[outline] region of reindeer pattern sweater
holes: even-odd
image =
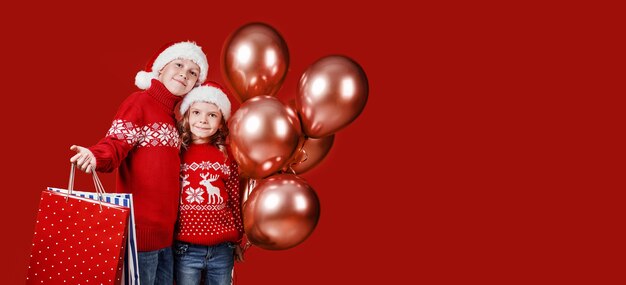
[[[216,245],[225,242],[233,242],[237,243],[242,239],[243,229],[241,213],[241,202],[239,190],[239,177],[237,165],[232,159],[226,160],[224,154],[218,149],[212,145],[208,144],[191,144],[182,156],[181,174],[182,182],[178,224],[175,238],[179,241],[208,246]]]

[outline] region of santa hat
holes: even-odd
[[[158,78],[159,72],[163,67],[173,60],[178,59],[187,59],[197,64],[200,68],[200,72],[196,86],[201,84],[206,80],[208,72],[208,62],[205,54],[199,46],[193,42],[177,42],[179,43],[168,44],[163,47],[160,52],[156,53],[152,59],[147,64],[145,70],[139,71],[135,78],[135,85],[141,89],[148,89],[151,85],[151,80]]]
[[[184,115],[191,105],[196,102],[203,102],[212,103],[216,105],[221,111],[225,121],[227,121],[231,114],[231,104],[227,96],[224,91],[223,87],[215,82],[209,81],[204,84],[191,90],[183,99],[180,106],[180,113]]]

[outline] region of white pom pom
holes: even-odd
[[[151,72],[140,71],[136,74],[135,81],[135,85],[139,88],[143,90],[144,90],[148,89],[151,85],[151,80],[155,78],[156,78],[155,74]]]

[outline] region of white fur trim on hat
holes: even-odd
[[[138,72],[135,78],[135,85],[141,89],[148,89],[151,85],[151,80],[158,78],[159,72],[163,67],[173,60],[178,59],[187,59],[197,64],[200,68],[200,72],[196,86],[200,85],[206,80],[209,68],[207,59],[205,54],[202,50],[200,46],[192,42],[179,42],[168,47],[159,54],[154,61],[149,71],[143,70]]]
[[[216,105],[221,111],[225,121],[227,121],[231,114],[231,104],[227,96],[223,91],[218,88],[211,86],[200,86],[195,88],[186,95],[182,101],[180,107],[180,113],[184,115],[191,105],[196,102],[203,102],[212,103]]]

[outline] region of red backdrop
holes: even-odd
[[[192,2],[100,4],[65,6],[57,1],[4,9],[14,17],[2,17],[4,58],[2,72],[5,128],[4,193],[2,212],[5,250],[1,261],[3,284],[21,284],[25,279],[39,195],[46,186],[66,186],[71,144],[92,145],[105,134],[118,105],[134,90],[134,75],[160,46],[168,41],[195,40],[209,56],[209,79],[224,83],[220,70],[220,51],[227,36],[245,23],[260,21],[277,28],[288,44],[292,64],[278,98],[286,101],[295,95],[297,81],[307,66],[325,55],[344,54],[356,60],[365,70],[370,84],[369,100],[361,116],[336,135],[335,144],[324,161],[304,176],[320,196],[321,218],[315,232],[302,244],[286,251],[249,250],[246,262],[237,267],[237,284],[404,284],[481,283],[485,284],[560,283],[565,279],[605,284],[622,264],[605,262],[615,250],[610,245],[615,231],[604,217],[619,216],[618,206],[602,206],[595,191],[613,188],[604,177],[618,173],[612,169],[598,170],[596,158],[612,154],[600,146],[594,155],[573,156],[597,141],[612,141],[608,125],[590,123],[589,119],[624,122],[612,109],[603,112],[586,94],[610,94],[602,82],[616,76],[599,78],[592,69],[580,69],[579,64],[596,64],[581,58],[590,42],[612,47],[608,30],[600,28],[614,26],[616,17],[609,14],[594,20],[598,28],[588,28],[595,9],[582,6],[506,6],[476,2],[429,4],[419,2],[410,7],[388,1],[376,2],[323,0],[315,1]],[[91,189],[89,177],[79,174],[77,187]],[[114,189],[114,175],[102,175],[105,188]],[[571,70],[579,70],[587,75],[577,79]],[[605,54],[597,52],[599,62]]]

